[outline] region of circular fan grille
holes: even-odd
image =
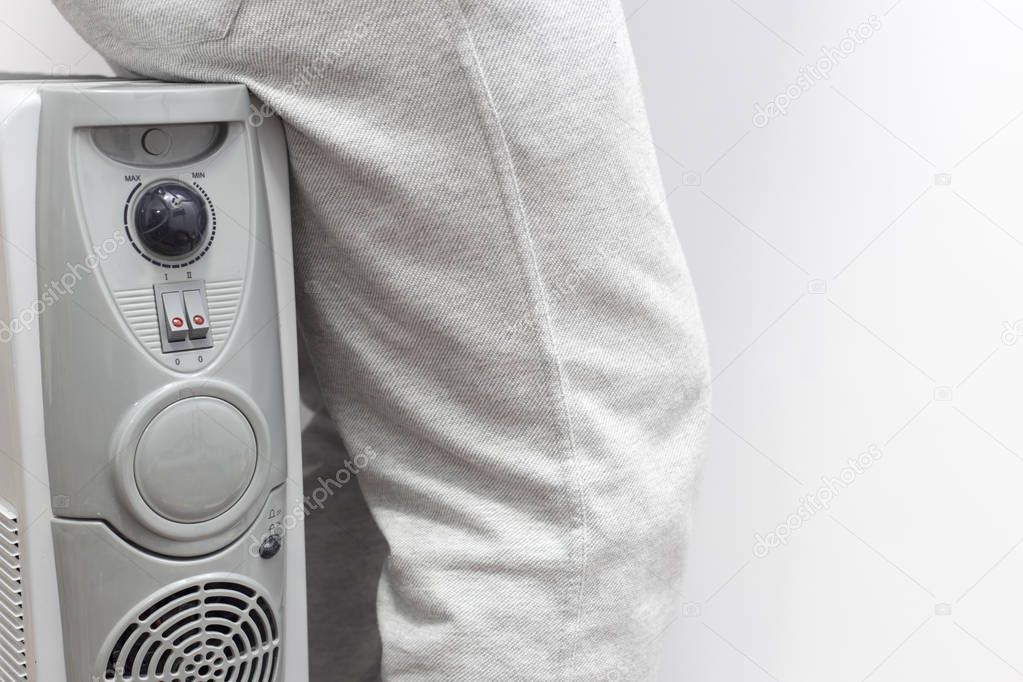
[[[273,682],[278,681],[279,637],[277,620],[267,598],[256,589],[234,580],[207,580],[176,587],[167,593],[156,595],[120,624],[118,634],[100,660],[104,680],[116,682]]]

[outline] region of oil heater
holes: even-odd
[[[258,106],[243,86],[115,81],[23,81],[0,82],[0,590],[0,680],[42,682],[282,682],[307,682],[299,412],[287,162],[283,131],[272,116],[249,117]]]

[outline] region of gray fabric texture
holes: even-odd
[[[114,62],[143,75],[171,80],[242,82],[269,105],[251,119],[276,114],[286,125],[291,161],[299,318],[329,415],[349,453],[331,453],[332,461],[365,455],[358,485],[388,547],[375,595],[383,680],[641,680],[653,678],[660,643],[677,605],[708,399],[705,338],[689,276],[666,204],[620,5],[602,0],[347,0],[340,2],[241,0],[58,0],[56,4],[83,36]],[[347,581],[351,570],[378,570],[350,542],[312,547],[310,575]],[[362,670],[319,666],[322,680],[360,679]],[[368,627],[325,621],[346,638],[377,637]],[[385,551],[360,519],[368,553]],[[354,656],[375,656],[373,641],[350,646]],[[367,590],[375,578],[348,582],[351,590]],[[371,603],[363,593],[339,606]],[[338,535],[350,526],[335,514]],[[361,505],[341,502],[354,516]]]
[[[306,545],[314,552],[307,564],[307,577],[310,665],[309,676],[312,681],[374,682],[380,679],[381,646],[376,615],[376,588],[388,550],[386,542],[374,521],[359,487],[357,477],[342,473],[352,471],[351,458],[329,414],[316,378],[312,361],[300,336],[299,345],[300,378],[306,425],[303,430],[304,484],[308,514],[305,518]]]

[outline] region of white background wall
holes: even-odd
[[[1023,676],[1023,427],[1020,382],[1023,366],[1016,322],[1023,317],[1023,4],[1017,0],[719,0],[715,2],[628,1],[630,24],[675,217],[701,296],[715,367],[714,425],[689,573],[682,597],[689,604],[674,625],[664,680],[783,682],[949,680],[1016,680]],[[755,105],[770,102],[819,57],[875,14],[881,26],[765,128],[753,125]],[[786,546],[755,551],[757,533],[765,537],[781,525],[791,530]],[[848,469],[847,460],[875,448],[871,466]],[[813,510],[802,498],[829,499],[830,507]],[[845,483],[819,490],[845,470]]]
[[[57,76],[72,74],[97,75],[113,75],[113,71],[87,44],[83,42],[47,0],[0,0],[0,73],[33,73]]]
[[[1023,677],[1023,480],[1023,355],[1023,139],[1023,3],[1018,0],[716,0],[625,0],[670,201],[703,304],[715,366],[713,431],[682,608],[669,633],[662,680],[698,682],[976,680],[995,682]],[[102,73],[108,70],[43,0],[0,0],[0,71]],[[799,82],[801,68],[816,62],[832,47],[830,78],[793,89],[786,115],[754,123],[754,112]],[[871,37],[841,44],[848,32],[872,21]],[[757,547],[757,538],[785,537],[785,545]]]

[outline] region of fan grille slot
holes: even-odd
[[[250,585],[217,577],[217,580],[196,580],[155,595],[121,622],[99,660],[101,668],[99,679],[112,682],[277,682],[280,640],[277,617],[266,595]]]
[[[0,499],[0,680],[28,681],[28,677],[21,564],[21,553],[18,515],[4,500]]]

